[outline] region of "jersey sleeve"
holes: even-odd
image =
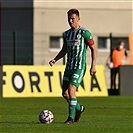
[[[65,31],[62,36],[63,38],[63,43],[66,43],[66,36]]]
[[[94,42],[92,34],[87,30],[86,30],[83,35],[86,43],[91,46],[92,45],[94,45]]]

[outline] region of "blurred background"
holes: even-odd
[[[118,41],[122,40],[125,42],[125,46],[130,56],[129,43],[129,34],[132,33],[132,2],[110,1],[89,1],[73,1],[69,0],[65,1],[49,0],[19,0],[15,1],[9,0],[1,0],[0,3],[0,35],[0,64],[3,65],[39,65],[48,65],[49,60],[50,60],[58,53],[62,46],[63,41],[62,37],[62,33],[69,28],[67,20],[67,11],[71,8],[75,8],[79,9],[81,18],[80,25],[88,29],[93,35],[94,40],[97,48],[97,65],[105,65],[107,57],[110,53],[110,49],[118,44]],[[110,71],[105,66],[105,75],[108,89],[110,86]],[[88,66],[90,63],[90,52],[88,48],[87,56],[87,60]],[[61,60],[56,64],[63,65],[63,60]],[[126,59],[126,64],[129,64],[129,57],[127,61]]]

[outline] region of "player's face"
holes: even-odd
[[[70,26],[73,30],[77,30],[75,29],[79,28],[79,20],[80,20],[79,16],[75,15],[77,14],[73,14],[70,16],[68,16],[68,21]]]

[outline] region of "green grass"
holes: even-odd
[[[133,104],[132,103],[132,99],[133,97],[111,96],[109,97],[92,97],[94,98],[86,97],[78,97],[78,99],[79,103],[84,105],[86,108],[85,112],[82,115],[82,117],[79,123],[75,123],[70,125],[65,125],[64,122],[66,120],[68,111],[66,101],[62,98],[11,98],[13,99],[7,98],[1,98],[0,101],[0,133],[6,133],[4,132],[11,133],[9,132],[16,133],[131,133],[133,132],[132,127],[132,120],[133,122],[132,113],[132,108]],[[54,121],[50,124],[43,124],[39,123],[38,118],[39,113],[44,109],[48,109],[52,111],[54,115]]]

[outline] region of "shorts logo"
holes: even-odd
[[[72,78],[79,78],[79,75],[78,74],[74,74],[73,73]]]

